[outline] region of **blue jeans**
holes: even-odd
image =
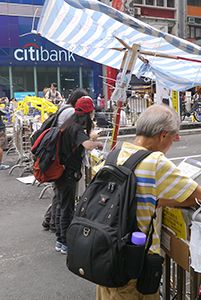
[[[74,176],[74,172],[67,169],[65,169],[65,170],[61,177],[55,181],[55,184],[58,190],[58,200],[56,210],[56,216],[55,221],[56,231],[57,241],[63,244],[64,245],[66,245],[66,231],[73,217],[75,202],[76,183],[78,180],[78,178]]]

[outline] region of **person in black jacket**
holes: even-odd
[[[74,114],[75,110],[74,110],[76,102],[80,97],[90,95],[82,88],[78,88],[73,91],[68,100],[67,103],[60,107],[59,110],[64,110],[59,114],[56,126],[59,127],[69,118]],[[44,217],[44,219],[42,223],[42,226],[44,230],[48,230],[53,233],[55,233],[56,229],[55,224],[55,220],[57,201],[58,195],[58,191],[55,185],[54,186],[53,190],[54,192],[54,196],[53,194],[51,209],[48,210]],[[63,108],[66,107],[66,109]]]
[[[9,168],[9,166],[4,164],[2,161],[3,159],[3,150],[6,149],[7,145],[7,138],[6,131],[6,127],[3,121],[2,116],[3,116],[9,113],[9,101],[7,97],[5,98],[1,98],[0,101],[1,104],[5,104],[5,105],[4,109],[0,109],[0,170],[5,170]]]
[[[112,122],[108,120],[108,119],[105,115],[105,113],[101,111],[101,107],[97,107],[99,106],[95,107],[95,113],[94,118],[96,122],[97,127],[108,128],[112,128],[113,126]]]
[[[59,251],[63,254],[67,254],[66,235],[66,231],[72,219],[74,210],[75,200],[76,182],[80,180],[81,176],[81,167],[84,154],[84,149],[90,150],[90,151],[97,147],[100,151],[104,148],[101,142],[90,140],[90,134],[93,127],[93,115],[94,105],[92,99],[88,96],[84,96],[78,99],[75,105],[75,112],[61,127],[65,128],[61,137],[60,163],[66,166],[66,167],[61,177],[54,182],[59,192],[59,197],[56,210],[56,234],[57,238],[55,250]],[[71,153],[70,159],[69,157],[69,153]],[[76,149],[74,152],[71,150]]]

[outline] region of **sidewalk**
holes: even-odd
[[[197,134],[201,133],[201,121],[200,123],[196,121],[197,122],[192,122],[191,118],[189,117],[180,123],[180,131],[179,133],[180,135]],[[128,120],[128,125],[126,126],[121,126],[120,125],[118,134],[119,136],[126,135],[132,135],[136,134],[136,126],[132,126],[130,120]],[[6,125],[6,129],[8,140],[9,142],[12,138],[13,134],[13,124],[11,123],[7,123]],[[108,128],[103,128],[103,132],[101,136],[103,137],[107,136],[108,132],[111,134],[109,134],[111,137],[113,130],[114,129]]]

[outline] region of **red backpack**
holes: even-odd
[[[35,178],[41,183],[47,182],[51,182],[57,179],[62,175],[64,170],[65,170],[65,166],[60,164],[59,149],[60,142],[60,138],[64,128],[60,129],[59,127],[51,127],[46,130],[39,135],[31,149],[32,152],[35,156],[35,162],[33,166],[33,173]],[[72,152],[76,152],[75,151],[77,147],[75,145]],[[69,158],[71,154],[70,152]]]

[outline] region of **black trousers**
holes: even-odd
[[[52,199],[52,204],[51,208],[45,216],[45,221],[50,225],[54,227],[55,227],[55,223],[56,209],[57,204],[58,200],[57,201],[58,197],[58,191],[56,187],[54,187],[53,192],[54,190],[54,195]]]
[[[58,190],[58,200],[56,210],[56,216],[55,220],[56,230],[57,241],[63,244],[64,245],[66,245],[66,231],[72,219],[74,211],[75,203],[76,181],[77,183],[78,179],[75,175],[75,172],[71,171],[70,171],[66,168],[64,172],[60,178],[55,181],[55,184]]]

